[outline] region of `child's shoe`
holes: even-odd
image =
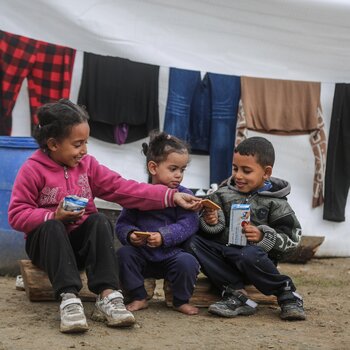
[[[291,321],[296,320],[305,320],[306,318],[305,312],[303,306],[303,299],[299,294],[288,289],[286,289],[277,297],[278,303],[281,308],[280,319]]]
[[[24,291],[25,289],[24,283],[22,275],[17,275],[15,284],[16,290]]]
[[[101,300],[99,296],[96,298],[95,308],[91,317],[94,321],[105,321],[109,327],[125,327],[133,325],[135,323],[135,319],[132,313],[125,308],[123,295],[118,291],[114,291]]]
[[[257,304],[241,292],[233,289],[227,286],[222,295],[224,297],[219,301],[209,306],[208,312],[213,314],[225,317],[235,317],[239,315],[251,315],[255,313],[257,309]]]
[[[74,295],[76,294],[68,293],[61,293],[62,300],[60,306],[60,320],[61,318],[60,331],[63,333],[69,333],[84,332],[88,330],[88,327],[85,315],[83,306],[81,300]]]

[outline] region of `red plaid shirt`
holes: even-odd
[[[31,118],[32,126],[38,123],[36,112],[37,108],[43,104],[57,100],[61,98],[69,98],[73,66],[76,51],[73,49],[36,40],[2,31],[0,31],[0,81],[1,85],[0,96],[0,135],[11,135],[12,121],[12,111],[24,79],[27,77],[31,112]]]

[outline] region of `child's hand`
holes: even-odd
[[[196,211],[200,209],[201,207],[201,199],[186,193],[180,192],[176,192],[174,195],[174,203],[179,206],[183,207],[185,209]]]
[[[132,232],[130,235],[129,239],[131,244],[134,246],[138,246],[136,247],[142,246],[146,244],[147,238],[146,236],[141,236],[137,235]]]
[[[218,210],[214,209],[206,208],[205,207],[202,213],[203,218],[205,222],[209,225],[216,225],[218,222]]]
[[[243,231],[248,241],[253,242],[259,242],[262,240],[263,236],[262,232],[255,226],[251,225],[252,224],[248,224],[244,226]]]
[[[151,234],[147,239],[147,245],[150,247],[154,248],[159,247],[163,244],[163,240],[161,235],[160,232],[151,232]]]
[[[63,209],[63,202],[64,200],[62,199],[57,208],[55,212],[55,219],[64,222],[74,222],[79,220],[84,215],[85,211],[85,209],[78,211],[67,211]]]

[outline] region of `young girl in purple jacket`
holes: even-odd
[[[87,154],[87,142],[89,135],[88,115],[84,109],[68,100],[63,99],[57,102],[44,105],[38,111],[39,124],[34,131],[34,136],[40,148],[25,162],[19,171],[14,184],[8,212],[9,222],[14,229],[26,233],[26,251],[33,264],[44,270],[48,275],[57,298],[61,297],[60,312],[61,319],[60,330],[64,332],[82,332],[88,329],[83,307],[78,295],[82,285],[79,270],[85,267],[87,275],[89,289],[97,295],[94,318],[104,319],[109,327],[131,326],[135,321],[133,314],[125,308],[118,278],[118,267],[113,244],[113,226],[103,214],[98,213],[94,201],[95,196],[110,201],[116,202],[127,208],[136,208],[141,210],[158,209],[180,205],[188,209],[198,209],[197,198],[165,186],[144,184],[122,178],[119,174],[98,163],[95,158]],[[71,211],[64,207],[64,196],[73,195],[86,198],[88,202],[85,208],[77,211]]]
[[[174,309],[188,315],[198,314],[198,308],[189,304],[189,300],[192,295],[199,269],[199,265],[196,259],[191,254],[184,252],[181,245],[198,230],[198,214],[178,207],[158,210],[151,208],[147,211],[141,211],[137,209],[124,209],[118,219],[116,226],[117,235],[123,246],[117,252],[120,269],[120,278],[123,288],[131,296],[131,302],[125,307],[130,311],[140,310],[148,307],[146,291],[144,287],[144,278],[163,278],[169,281],[172,289]],[[181,193],[191,194],[191,191],[180,185],[189,160],[189,153],[186,144],[177,138],[164,133],[151,136],[150,144],[143,143],[143,151],[147,159],[147,168],[153,185],[164,185],[171,189],[176,189]],[[149,236],[138,234],[138,231],[148,232]]]

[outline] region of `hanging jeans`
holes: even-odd
[[[73,67],[76,51],[73,49],[44,42],[0,31],[0,135],[5,135],[10,136],[12,128],[12,112],[22,84],[24,79],[27,78],[31,113],[31,121],[32,127],[38,123],[36,113],[38,107],[45,103],[55,101],[61,98],[69,98]]]
[[[336,84],[335,89],[329,137],[327,155],[325,179],[325,193],[323,219],[338,222],[345,221],[345,210],[350,183],[350,84],[343,84]]]
[[[184,140],[190,144],[193,153],[210,154],[210,183],[219,183],[230,176],[232,172],[232,164],[233,150],[235,142],[236,122],[240,92],[240,78],[235,76],[207,73],[201,81],[200,71],[194,71],[171,68],[169,78],[169,88],[164,127],[165,131]]]

